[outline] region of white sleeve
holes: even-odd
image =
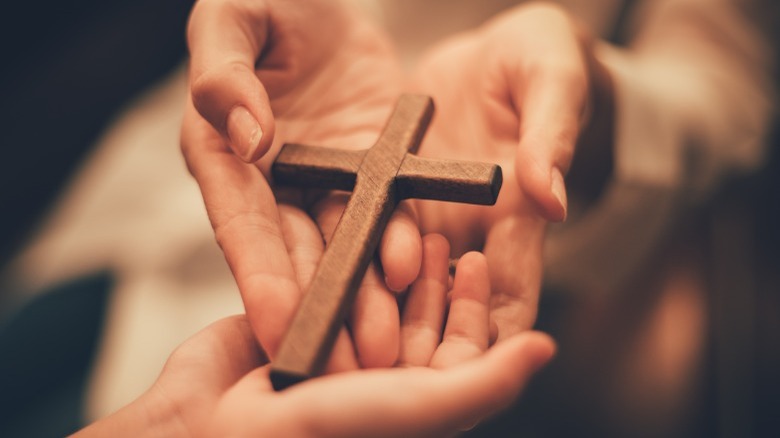
[[[706,199],[729,175],[754,171],[763,162],[765,137],[771,118],[774,98],[771,77],[772,60],[770,47],[740,8],[727,0],[656,0],[647,2],[640,11],[642,25],[629,47],[620,49],[603,43],[597,49],[597,56],[607,67],[613,79],[616,101],[614,175],[602,198],[579,218],[552,230],[546,246],[546,280],[556,288],[613,292],[621,288],[647,262],[682,213]]]

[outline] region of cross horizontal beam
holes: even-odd
[[[271,169],[275,184],[325,189],[354,190],[317,267],[315,274],[284,337],[272,365],[271,377],[274,388],[281,389],[322,372],[339,331],[389,219],[398,202],[407,198],[419,198],[465,202],[490,205],[496,202],[502,180],[500,167],[491,164],[438,160],[418,157],[412,154],[418,147],[433,114],[433,102],[428,96],[402,95],[376,144],[366,151],[348,151],[294,144],[285,144]]]

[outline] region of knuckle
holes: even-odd
[[[556,58],[540,60],[532,69],[532,75],[542,81],[555,84],[558,88],[562,86],[569,90],[581,90],[586,88],[587,84],[587,75],[584,63],[577,59],[565,58]]]
[[[534,1],[523,6],[528,14],[531,14],[538,18],[542,18],[546,20],[562,20],[569,21],[569,14],[566,8],[560,4],[547,1]]]
[[[214,66],[200,73],[193,81],[191,87],[191,92],[197,106],[199,100],[208,99],[213,97],[220,92],[224,84],[229,84],[248,73],[245,65],[237,61],[231,61],[226,63]]]
[[[225,125],[228,108],[222,108],[221,103],[227,101],[230,95],[229,87],[241,83],[241,78],[247,74],[252,74],[245,65],[237,61],[231,61],[226,63],[213,67],[199,74],[193,81],[191,85],[191,92],[193,103],[199,112],[214,125],[221,128]]]
[[[278,224],[269,218],[259,213],[252,213],[248,212],[235,214],[228,217],[221,217],[218,211],[212,210],[215,238],[218,244],[224,251],[227,245],[232,244],[238,236],[244,235],[248,232],[259,235],[263,235],[267,239],[276,239],[283,240],[282,232]]]

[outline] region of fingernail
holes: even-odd
[[[395,285],[391,285],[387,276],[385,276],[385,283],[388,288],[389,289],[393,292],[398,293],[404,292],[406,290],[408,286],[399,287]]]
[[[551,176],[551,192],[558,201],[562,214],[561,221],[565,220],[567,216],[567,198],[564,180],[562,173],[557,167],[554,167]]]
[[[229,113],[227,121],[227,130],[233,150],[242,160],[249,162],[253,157],[263,136],[263,132],[258,122],[248,110],[242,106],[238,106]]]
[[[544,346],[538,354],[532,367],[532,371],[534,374],[538,372],[547,366],[552,360],[556,354],[556,348],[553,343],[553,348],[550,349],[548,346]]]

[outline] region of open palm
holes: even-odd
[[[516,397],[530,377],[553,354],[553,343],[545,336],[531,331],[484,354],[488,348],[488,300],[490,289],[484,257],[477,253],[465,254],[448,295],[448,244],[441,236],[431,235],[424,238],[424,259],[421,276],[412,286],[404,313],[400,363],[397,368],[356,371],[312,379],[280,392],[273,392],[265,359],[256,344],[244,317],[232,317],[215,323],[180,346],[171,357],[157,382],[145,396],[153,406],[164,400],[165,411],[174,411],[178,421],[174,423],[189,432],[202,432],[207,425],[211,434],[221,436],[441,436],[472,424],[504,407]]]
[[[192,89],[182,127],[182,147],[189,169],[198,181],[215,234],[238,283],[253,331],[272,357],[312,273],[323,247],[322,234],[309,223],[303,210],[305,194],[272,186],[269,169],[283,141],[344,148],[367,148],[376,139],[400,91],[401,73],[393,51],[383,35],[361,16],[337,2],[311,1],[304,7],[288,2],[201,1],[195,6],[188,34],[192,54],[190,76]],[[366,277],[350,323],[356,348],[352,348],[345,330],[337,341],[336,356],[340,357],[338,368],[391,365],[397,357],[400,332],[397,302],[374,267]],[[395,239],[402,247],[383,245],[383,253],[404,254],[410,240],[417,256],[386,260],[384,270],[389,279],[406,287],[419,272],[421,242],[413,221],[403,218],[403,209],[394,227],[411,233],[412,239]],[[340,197],[333,201],[319,203],[316,216],[327,238],[344,205]],[[306,251],[292,251],[302,246],[290,242],[305,241]]]
[[[496,338],[501,339],[531,327],[535,319],[542,274],[542,246],[547,220],[564,220],[566,212],[566,196],[563,179],[571,161],[588,92],[588,72],[582,43],[574,25],[560,10],[546,6],[522,6],[504,13],[477,30],[450,38],[433,49],[420,63],[413,80],[413,89],[433,96],[437,106],[437,113],[419,153],[425,156],[498,163],[504,169],[505,181],[496,205],[491,207],[420,201],[416,203],[423,231],[442,233],[452,242],[454,253],[461,254],[469,250],[482,250],[489,261],[492,289],[491,317]]]

